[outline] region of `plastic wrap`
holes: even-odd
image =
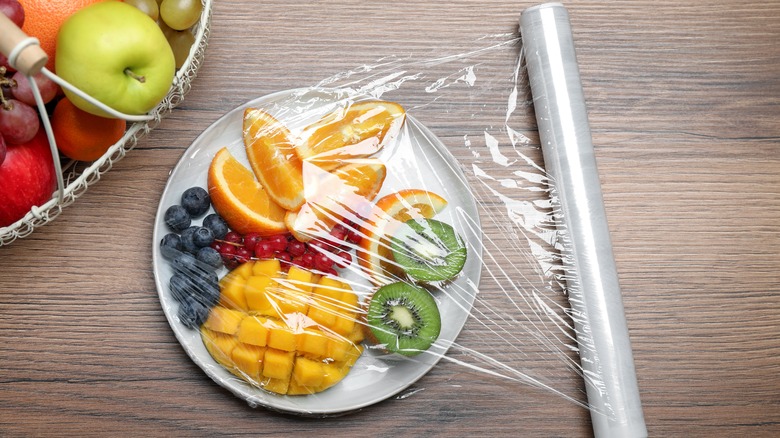
[[[196,139],[173,170],[159,206],[154,233],[154,269],[163,310],[185,351],[211,378],[252,405],[304,415],[324,416],[343,414],[394,396],[413,401],[414,393],[403,393],[440,362],[496,384],[497,392],[511,385],[529,385],[591,410],[597,436],[642,436],[645,432],[581,89],[565,8],[557,4],[529,9],[522,16],[522,34],[490,35],[452,49],[392,56],[335,75],[309,87],[283,91],[254,99],[223,116]],[[583,390],[561,389],[556,382],[574,376],[584,379]],[[213,214],[221,216],[237,234],[223,235]],[[220,252],[217,269],[207,267],[207,253]],[[200,257],[192,256],[202,246],[212,246]],[[207,202],[195,194],[208,192]]]

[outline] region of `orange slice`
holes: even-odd
[[[302,163],[294,152],[291,136],[288,128],[264,110],[249,108],[244,111],[243,128],[243,137],[247,155],[253,172],[270,197],[280,206],[288,210],[298,210],[304,202]]]
[[[339,111],[334,111],[303,130],[302,137],[303,141],[296,145],[295,152],[300,159],[311,162],[326,170],[335,169],[350,159],[367,157],[376,153],[397,135],[405,119],[405,111],[399,104],[385,101],[362,101],[351,105]]]
[[[448,204],[447,200],[436,193],[420,189],[407,189],[384,196],[375,205],[375,209],[361,225],[362,239],[356,253],[357,261],[372,281],[378,284],[383,284],[394,281],[393,277],[399,274],[392,261],[392,256],[388,239],[400,225],[410,219],[431,218],[442,211]]]
[[[354,219],[365,214],[369,210],[371,201],[380,191],[386,176],[386,167],[381,160],[372,158],[355,159],[331,172],[327,172],[309,163],[304,163],[305,194],[306,202],[298,211],[291,211],[286,214],[285,221],[288,229],[298,240],[307,241],[314,237],[327,235],[336,223],[346,218]]]
[[[211,201],[215,209],[225,220],[231,229],[242,234],[254,232],[264,235],[271,235],[280,233],[286,230],[284,219],[285,210],[271,200],[268,193],[258,182],[251,171],[238,162],[226,148],[222,148],[212,160],[208,173],[208,189]]]

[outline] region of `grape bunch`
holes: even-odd
[[[133,6],[150,16],[153,20],[157,22],[171,47],[176,61],[176,68],[181,68],[188,56],[195,39],[192,29],[199,21],[203,8],[201,0],[123,0],[124,2]]]
[[[35,99],[29,81],[25,75],[14,70],[10,65],[6,57],[0,54],[0,114],[0,165],[4,161],[8,145],[25,144],[32,139],[41,127],[36,107]],[[14,23],[21,28],[25,20],[25,14],[22,5],[16,0],[0,0],[0,13],[4,14]],[[40,92],[44,103],[52,102],[59,90],[59,86],[55,83],[39,73],[33,77]]]

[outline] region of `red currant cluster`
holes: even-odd
[[[345,268],[352,263],[352,256],[349,249],[359,244],[362,238],[353,224],[337,224],[331,231],[327,238],[313,240],[305,243],[297,240],[289,233],[264,237],[258,234],[252,233],[242,235],[234,231],[230,231],[221,239],[215,240],[211,245],[221,256],[225,265],[228,269],[233,269],[250,260],[275,258],[281,261],[282,268],[287,269],[293,265],[307,269],[320,271],[327,274],[338,275],[336,268]]]

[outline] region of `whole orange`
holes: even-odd
[[[76,107],[66,98],[62,98],[57,104],[51,116],[52,129],[58,149],[69,158],[82,161],[92,161],[99,158],[125,134],[126,122],[120,119],[100,117],[86,112]]]
[[[76,11],[88,5],[100,2],[105,0],[19,0],[25,11],[25,20],[22,29],[27,35],[38,38],[41,48],[50,56],[46,66],[49,70],[54,71],[54,61],[56,49],[56,40],[59,29],[65,20]]]

